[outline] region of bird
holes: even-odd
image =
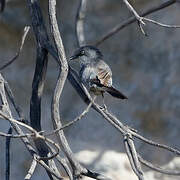
[[[89,91],[93,93],[95,95],[102,95],[104,102],[104,93],[106,92],[110,94],[112,96],[116,98],[123,99],[127,99],[127,96],[126,96],[118,90],[112,86],[112,72],[109,66],[105,62],[103,59],[103,56],[99,49],[95,47],[90,45],[85,45],[87,46],[83,46],[76,50],[69,60],[71,61],[77,59],[79,59],[80,64],[80,68],[79,75],[81,81]]]

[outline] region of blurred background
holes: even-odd
[[[105,96],[105,101],[110,112],[117,116],[123,123],[138,130],[140,134],[157,142],[180,148],[180,108],[180,29],[168,29],[147,23],[144,28],[148,35],[148,37],[143,36],[139,29],[137,22],[125,28],[115,35],[101,44],[99,48],[102,52],[104,56],[104,60],[109,64],[113,72],[113,85],[127,95],[129,99],[125,101],[118,100],[108,95]],[[106,174],[113,179],[117,180],[123,178],[127,180],[132,179],[138,179],[132,172],[124,150],[123,140],[121,134],[116,130],[98,114],[91,109],[87,116],[69,128],[65,130],[70,146],[80,162],[92,169]],[[36,45],[32,29],[26,39],[23,50],[19,58],[11,65],[3,71],[4,78],[8,81],[14,93],[16,101],[23,109],[25,116],[29,121],[29,108],[31,93],[31,87],[35,65]],[[19,46],[22,33],[25,26],[31,24],[28,7],[25,0],[9,0],[4,11],[0,16],[0,66],[3,65],[15,55]],[[85,33],[88,44],[94,43],[113,27],[122,22],[132,15],[123,3],[118,0],[92,0],[88,2],[88,7],[85,22]],[[71,56],[77,47],[75,35],[75,17],[79,1],[72,1],[60,0],[57,5],[57,16],[63,41],[65,48],[67,57]],[[49,60],[45,88],[42,103],[42,125],[44,130],[51,131],[52,125],[50,112],[51,100],[58,73],[58,64],[49,56]],[[60,107],[61,115],[64,124],[72,120],[81,113],[86,106],[67,80],[62,96]],[[13,139],[11,145],[11,180],[23,179],[27,172],[32,159],[31,158],[21,141],[17,139]],[[136,140],[136,146],[139,153],[146,159],[160,165],[165,166],[171,162],[171,168],[176,168],[180,170],[180,161],[178,157],[174,159],[174,155],[150,146]],[[148,16],[148,17],[163,23],[180,25],[180,5],[178,3]],[[139,13],[146,9],[164,1],[165,0],[136,0],[131,2]],[[1,148],[0,165],[0,177],[5,178],[5,139],[0,137]],[[179,177],[161,175],[144,168],[148,180],[160,179],[165,180],[172,179],[176,180],[180,179]],[[34,180],[48,179],[45,170],[39,166],[32,178]],[[47,1],[40,0],[44,16],[48,25]],[[1,121],[0,131],[7,132],[9,125],[6,121]],[[72,66],[77,69],[79,67],[77,63],[72,63]],[[97,101],[101,104],[102,100],[100,96]]]

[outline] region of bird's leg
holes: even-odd
[[[105,103],[104,92],[101,92],[102,95],[103,105],[104,110],[107,110],[107,107]]]

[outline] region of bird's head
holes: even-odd
[[[77,50],[75,51],[74,55],[70,57],[70,60],[79,59],[81,60],[79,61],[83,64],[85,64],[89,63],[93,61],[97,61],[102,58],[102,55],[100,51],[96,48],[92,46],[85,46],[81,47]]]

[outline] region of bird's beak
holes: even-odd
[[[78,55],[74,55],[69,58],[70,61],[78,58],[80,56]]]

